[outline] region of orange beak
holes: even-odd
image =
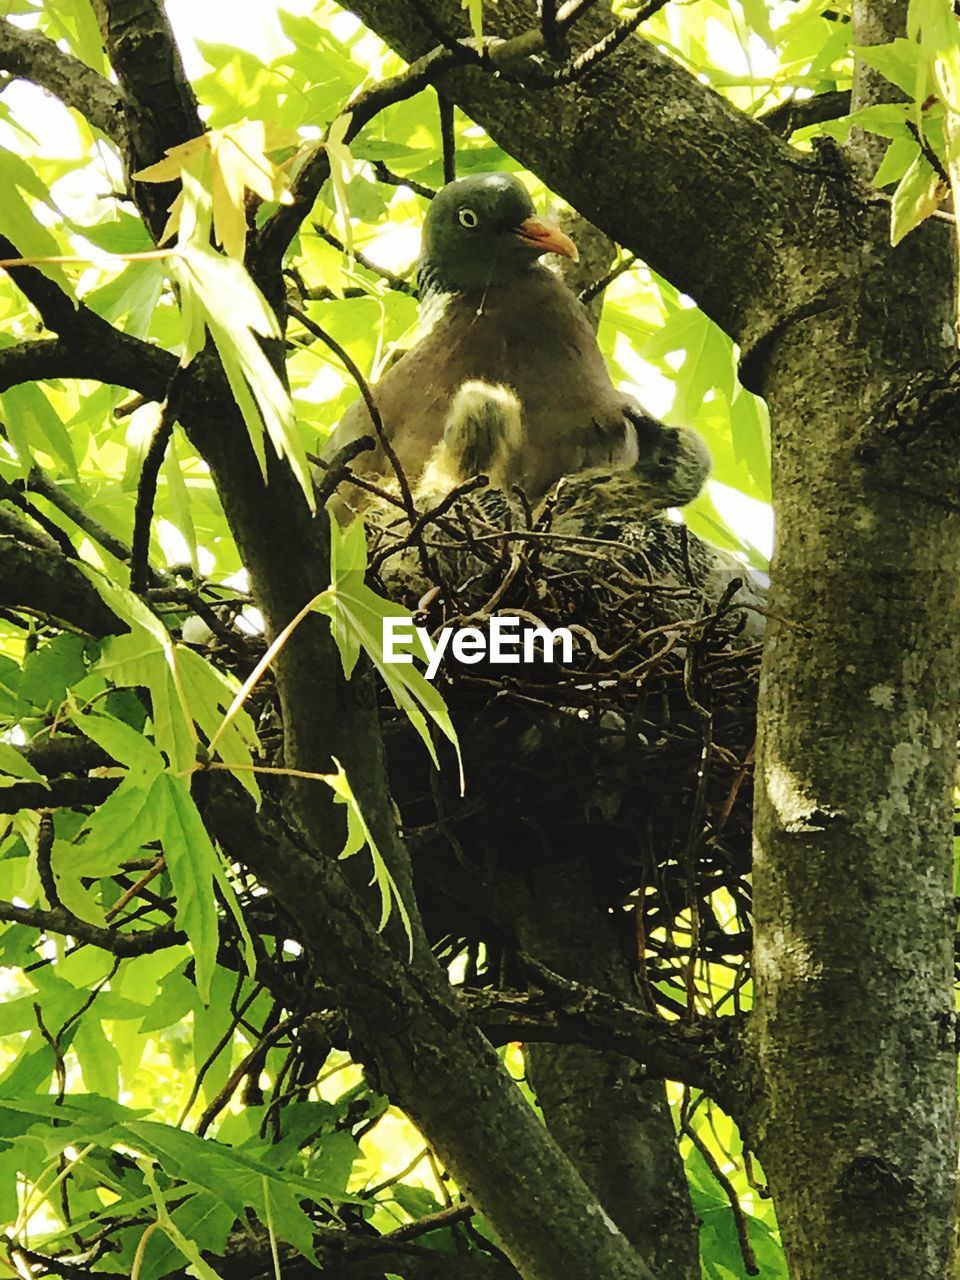
[[[554,252],[568,258],[574,262],[579,260],[578,250],[573,240],[554,224],[535,217],[530,217],[513,230],[519,238],[540,253]]]

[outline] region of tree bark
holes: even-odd
[[[949,237],[941,225],[927,226],[894,251],[886,245],[886,212],[864,219],[857,244],[829,246],[835,269],[848,275],[843,300],[810,326],[792,325],[771,348],[763,381],[775,426],[774,473],[778,535],[761,689],[755,821],[755,1003],[752,1031],[764,1098],[754,1136],[771,1183],[794,1280],[935,1279],[946,1273],[956,1171],[956,1059],[953,1032],[951,791],[956,754],[959,644],[956,389],[946,367],[954,360]]]

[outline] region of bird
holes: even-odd
[[[459,429],[480,440],[503,412],[519,413],[523,432],[511,457],[511,475],[497,480],[519,485],[536,502],[564,475],[601,464],[632,465],[639,458],[663,474],[672,495],[670,505],[683,505],[699,492],[709,471],[709,454],[695,432],[671,428],[646,414],[636,401],[614,386],[586,310],[562,279],[543,264],[544,255],[557,254],[576,261],[576,245],[557,225],[537,215],[529,191],[514,174],[495,172],[469,175],[446,184],[433,198],[425,218],[417,273],[421,307],[421,334],[416,344],[393,364],[371,390],[384,432],[411,488],[418,486],[446,435]],[[349,408],[324,447],[327,461],[359,436],[377,434],[363,398]],[[354,468],[391,479],[391,467],[378,440],[374,449],[354,462]],[[348,505],[358,509],[365,499],[360,495]]]
[[[595,556],[645,582],[682,591],[676,599],[666,596],[666,611],[677,619],[691,617],[722,602],[733,645],[756,643],[763,635],[766,588],[735,555],[710,545],[667,516],[667,510],[701,485],[705,446],[693,431],[678,450],[640,455],[625,463],[605,463],[568,472],[532,511],[509,481],[524,450],[524,427],[519,399],[509,387],[474,380],[462,385],[450,408],[442,437],[432,451],[413,494],[419,510],[446,510],[445,498],[463,488],[452,510],[453,528],[433,532],[429,523],[423,535],[442,579],[471,607],[480,606],[504,575],[503,553],[511,553],[508,539],[497,553],[478,561],[475,534],[529,529],[546,530],[550,540],[542,547],[541,562],[552,572],[582,569],[580,550],[586,541]],[[377,548],[386,552],[382,575],[392,597],[412,604],[430,593],[435,584],[409,537],[409,525],[390,503],[377,502],[367,517],[382,536]],[[469,488],[468,481],[480,472],[489,479],[484,488]]]

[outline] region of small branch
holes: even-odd
[[[25,484],[27,489],[38,494],[44,498],[112,556],[124,562],[129,561],[131,553],[127,545],[87,513],[63,488],[52,481],[40,468],[35,466],[28,475]]]
[[[558,13],[557,23],[561,30],[567,31],[596,4],[597,0],[567,0]]]
[[[759,121],[780,137],[787,138],[799,128],[837,119],[850,113],[851,95],[849,90],[843,91],[839,90],[822,93],[803,99],[793,97],[756,117]]]
[[[42,810],[39,820],[37,839],[37,868],[39,880],[48,904],[51,909],[62,907],[58,889],[52,867],[51,857],[55,834],[53,817],[50,810]]]
[[[395,173],[382,161],[374,161],[372,166],[376,179],[380,182],[387,185],[408,187],[416,194],[427,200],[432,200],[437,193],[434,189],[412,179]]]
[[[128,958],[145,955],[186,942],[186,934],[168,925],[140,932],[124,933],[94,925],[80,919],[62,907],[49,910],[21,907],[0,900],[0,921],[18,924],[45,932],[72,937],[78,942],[95,946],[119,957]]]
[[[51,550],[57,547],[66,558],[77,558],[77,553],[67,533],[25,497],[20,482],[9,483],[0,479],[0,499],[7,501],[27,518],[22,522],[10,512],[5,511],[0,519],[0,531],[13,534],[25,541],[35,541],[45,549]],[[0,424],[0,436],[7,437]],[[38,531],[45,537],[41,543]]]
[[[457,176],[457,164],[455,122],[455,109],[452,101],[438,90],[438,100],[443,161],[444,183],[453,182]]]
[[[58,551],[44,550],[10,535],[0,534],[0,606],[24,610],[64,622],[79,630],[98,637],[118,632],[122,626],[84,575]],[[4,807],[10,789],[0,792],[0,810],[10,812]]]
[[[141,895],[142,891],[160,874],[166,869],[166,859],[161,855],[154,861],[141,878],[128,888],[123,894],[104,915],[105,921],[109,922],[121,913],[133,899]]]
[[[749,1276],[759,1276],[761,1272],[750,1240],[746,1217],[741,1206],[739,1196],[733,1184],[721,1168],[713,1153],[694,1128],[688,1119],[682,1126],[682,1131],[692,1142],[708,1166],[713,1176],[727,1197],[732,1211],[745,1272]]]
[[[309,214],[323,185],[329,177],[329,160],[322,141],[302,166],[292,186],[292,203],[280,206],[251,241],[249,256],[259,271],[277,269],[283,254],[304,218]],[[411,64],[407,70],[361,93],[347,107],[351,117],[344,141],[349,143],[369,121],[387,107],[414,96],[430,85],[441,73],[476,57],[474,50],[456,47],[452,49],[435,49]]]
[[[704,1090],[737,1119],[743,1118],[746,1100],[740,1074],[740,1045],[745,1023],[739,1018],[704,1019],[692,1024],[672,1022],[621,1001],[605,993],[559,977],[525,960],[524,965],[539,975],[536,980],[551,986],[548,992],[523,995],[515,992],[462,992],[462,997],[486,1036],[495,1046],[516,1040],[553,1043],[576,1043],[618,1052],[643,1064],[651,1076],[676,1080]]]
[[[173,378],[162,406],[160,422],[145,455],[138,484],[131,552],[131,590],[141,595],[149,584],[149,539],[159,473],[180,409],[182,381],[182,371],[179,367]]]
[[[637,257],[631,254],[613,267],[600,278],[581,291],[578,295],[580,302],[587,305],[600,294],[614,281],[637,265]]]
[[[15,783],[0,789],[0,813],[14,814],[24,809],[94,807],[103,802],[118,786],[118,778],[62,778],[46,787],[40,783]]]
[[[448,1228],[472,1217],[475,1211],[470,1204],[461,1204],[448,1207],[403,1225],[388,1234],[387,1238],[392,1242],[407,1241],[419,1238],[434,1231]]]
[[[0,66],[17,78],[28,80],[52,94],[67,106],[76,110],[94,127],[106,135],[125,153],[129,143],[127,124],[128,106],[122,93],[106,79],[77,58],[59,48],[55,42],[38,31],[20,27],[6,20],[0,22]]]
[[[658,12],[668,0],[649,0],[630,17],[623,19],[596,43],[553,73],[547,75],[543,82],[538,78],[533,83],[538,84],[543,83],[555,87],[571,83],[580,79],[612,55],[628,37],[636,32],[640,25]]]
[[[388,283],[391,289],[411,295],[416,293],[414,286],[407,280],[386,268],[380,266],[374,262],[360,250],[354,249],[352,255],[355,260],[365,269]],[[338,237],[320,224],[314,223],[312,227],[319,237],[346,256],[347,248]]]
[[[52,280],[35,267],[24,265],[4,267],[12,280],[39,314],[48,330],[64,336],[77,325],[78,309],[70,297]],[[22,260],[22,256],[16,246],[4,236],[0,236],[0,258],[6,262]]]
[[[227,1105],[242,1081],[247,1076],[258,1075],[263,1069],[268,1052],[298,1025],[298,1018],[291,1017],[282,1021],[267,1034],[244,1057],[232,1072],[227,1080],[202,1113],[195,1130],[197,1136],[203,1137],[216,1117]]]
[[[950,185],[950,177],[942,161],[935,150],[926,139],[913,121],[907,121],[907,127],[920,149],[924,157],[936,173],[946,192]]]
[[[357,456],[374,448],[375,442],[371,436],[362,436],[349,442],[331,459],[325,463],[326,472],[316,489],[316,496],[318,507],[322,507],[332,495],[340,483],[350,475],[349,465]]]
[[[439,521],[459,500],[470,493],[487,486],[489,482],[488,477],[479,474],[449,492],[432,508],[420,514],[405,537],[401,540],[388,546],[376,556],[371,567],[374,572],[378,571],[385,560],[392,557],[411,545],[421,544],[423,532],[429,524]]]
[[[242,1020],[243,1016],[260,994],[261,988],[256,985],[245,999],[239,1010],[233,1009],[231,1020],[219,1039],[208,1052],[206,1057],[195,1074],[187,1099],[181,1110],[177,1127],[183,1127],[202,1087],[203,1081],[216,1060],[231,1042]],[[242,989],[246,973],[242,969],[237,976],[235,1000]]]
[[[46,328],[58,335],[60,342],[34,341],[0,350],[0,390],[41,377],[68,376],[92,379],[137,390],[150,399],[161,399],[177,364],[176,357],[161,348],[121,332],[83,304],[77,304],[54,282],[32,265],[12,265],[5,268],[13,281],[39,314]],[[9,240],[0,235],[0,259],[21,261],[21,254]]]
[[[29,381],[62,378],[79,378],[88,376],[86,361],[79,351],[62,340],[42,339],[24,342],[0,349],[0,392]]]
[[[310,333],[324,343],[342,362],[354,380],[361,394],[374,427],[378,441],[396,476],[405,510],[412,525],[416,520],[417,514],[408,482],[395,451],[387,436],[383,420],[368,382],[353,359],[343,346],[298,308],[290,306],[289,313]]]

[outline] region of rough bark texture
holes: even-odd
[[[941,1277],[947,1266],[956,1172],[956,1065],[953,1026],[951,787],[956,750],[958,599],[955,567],[960,546],[956,492],[958,457],[950,365],[956,358],[951,240],[943,226],[927,226],[894,251],[886,245],[886,216],[878,213],[846,226],[831,246],[834,268],[848,279],[840,302],[807,331],[795,325],[770,349],[764,388],[776,427],[774,482],[779,528],[772,613],[791,622],[774,622],[765,649],[755,820],[756,1011],[753,1029],[765,1099],[756,1135],[772,1183],[795,1280],[817,1277]],[[904,33],[906,5],[886,1],[855,6],[855,43],[877,43]],[[850,156],[866,177],[882,153],[875,139],[852,138]],[[891,96],[862,66],[854,90],[854,107]]]
[[[770,1178],[796,1280],[818,1277],[941,1277],[946,1264],[956,1159],[951,930],[951,781],[956,739],[958,602],[955,570],[960,543],[956,505],[957,447],[949,419],[925,403],[936,375],[954,355],[946,283],[950,278],[949,250],[939,229],[927,230],[909,252],[884,250],[879,214],[871,253],[865,247],[844,305],[821,317],[816,327],[792,329],[772,351],[765,388],[777,426],[775,481],[779,529],[771,610],[776,617],[765,650],[755,824],[756,1004],[753,1029],[765,1099],[755,1137]],[[903,393],[904,378],[919,375],[914,391]]]

